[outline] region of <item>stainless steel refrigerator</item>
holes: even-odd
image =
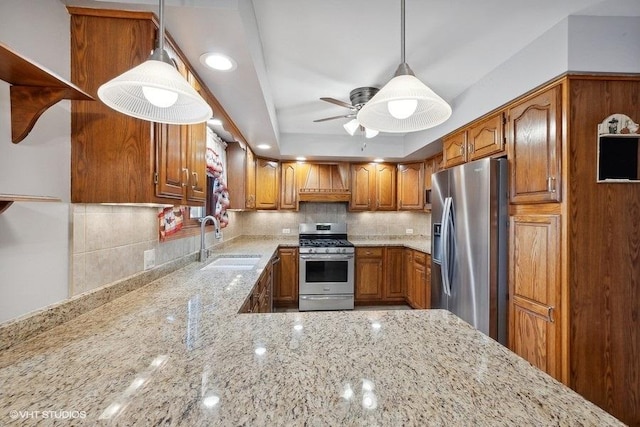
[[[432,308],[447,309],[502,344],[507,345],[507,235],[508,208],[507,185],[507,160],[486,158],[441,171],[433,175],[431,199],[432,203],[432,275],[431,298]]]

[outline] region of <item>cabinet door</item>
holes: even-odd
[[[403,275],[403,254],[404,248],[400,247],[387,247],[385,250],[385,261],[384,265],[385,275],[385,280],[383,286],[383,300],[388,301],[403,301],[406,295],[405,283]]]
[[[189,133],[187,155],[187,168],[189,172],[189,178],[186,195],[186,200],[189,205],[197,204],[202,205],[206,200],[206,143],[206,123],[191,125],[188,128]]]
[[[412,274],[413,274],[412,284],[413,284],[412,288],[413,292],[412,299],[414,308],[423,309],[427,308],[426,305],[426,292],[425,288],[426,284],[426,266],[421,264],[414,261]]]
[[[415,308],[415,304],[414,300],[415,294],[414,278],[413,269],[413,250],[405,248],[403,251],[403,277],[405,282],[406,292],[406,301],[410,306]]]
[[[560,300],[560,261],[558,257],[560,250],[560,215],[518,215],[510,218],[510,251],[509,274],[510,316],[509,347],[531,363],[555,378],[560,379],[561,371]]]
[[[274,305],[279,306],[297,306],[298,302],[298,291],[299,277],[298,273],[299,260],[297,248],[280,248],[278,251],[280,261],[278,265],[279,272],[276,276],[277,280],[274,284]]]
[[[352,191],[350,203],[350,210],[368,210],[372,209],[371,200],[375,195],[374,189],[375,187],[375,177],[376,171],[375,167],[370,164],[356,164],[351,166],[351,179]]]
[[[250,209],[256,209],[256,161],[253,153],[247,145],[246,152],[245,176],[245,208]]]
[[[466,148],[467,140],[467,135],[466,131],[460,131],[443,139],[443,152],[444,168],[447,168],[467,162]]]
[[[504,135],[503,131],[504,123],[504,117],[503,113],[499,113],[469,128],[468,133],[467,149],[468,153],[467,157],[469,161],[478,159],[502,152],[504,149]]]
[[[396,166],[389,164],[378,164],[376,167],[376,175],[375,196],[376,202],[374,210],[396,210]]]
[[[246,178],[246,150],[237,142],[230,142],[227,146],[226,152],[227,168],[227,186],[229,194],[229,200],[230,204],[229,209],[242,210],[246,208],[245,204],[246,194],[246,186],[245,182]]]
[[[157,178],[156,195],[160,197],[166,197],[181,200],[183,196],[183,186],[186,186],[189,179],[189,171],[186,165],[186,143],[188,136],[188,126],[178,125],[155,124]]]
[[[556,86],[509,109],[509,124],[508,149],[510,161],[510,203],[533,203],[556,202],[561,201],[561,158],[562,124],[561,92],[560,87]]]
[[[397,173],[398,181],[398,210],[422,210],[424,207],[423,197],[424,191],[423,182],[424,184],[424,162],[409,164],[402,164],[398,165]]]
[[[356,248],[355,273],[355,301],[378,301],[382,299],[382,284],[384,279],[383,272],[383,248]]]
[[[297,163],[295,162],[281,162],[281,179],[280,202],[279,209],[297,209],[298,194]]]
[[[255,209],[277,209],[279,196],[278,189],[278,179],[279,165],[277,161],[258,159],[256,163],[255,175],[256,189]]]

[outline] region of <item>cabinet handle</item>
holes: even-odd
[[[464,146],[462,143],[460,146],[460,154],[461,156],[464,155]]]
[[[368,199],[367,205],[369,208],[370,204],[370,199]]]
[[[554,193],[556,192],[555,185],[555,178],[550,176],[549,176],[547,180],[548,188],[548,192],[550,193]]]
[[[185,187],[188,185],[189,179],[189,170],[188,168],[184,168],[182,169],[184,176],[185,180],[183,181],[182,186]]]
[[[471,143],[469,145],[469,153],[471,153],[469,154],[474,153],[474,145],[475,144]]]
[[[548,308],[547,306],[547,319],[550,323],[554,323],[553,312],[554,312],[554,308],[553,306],[549,306]]]
[[[199,176],[197,172],[192,172],[192,175],[195,179],[195,183],[192,185],[192,189],[196,189],[198,187],[199,181]]]

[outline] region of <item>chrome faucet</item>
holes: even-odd
[[[209,215],[200,219],[201,224],[200,237],[200,246],[199,261],[204,262],[208,257],[208,251],[205,247],[205,231],[207,221],[212,221],[214,225],[215,231],[215,236],[218,240],[220,238],[219,231],[220,226],[218,220],[213,216]]]

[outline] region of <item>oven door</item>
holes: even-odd
[[[301,254],[299,268],[299,295],[331,295],[348,294],[353,295],[354,291],[354,254]]]

